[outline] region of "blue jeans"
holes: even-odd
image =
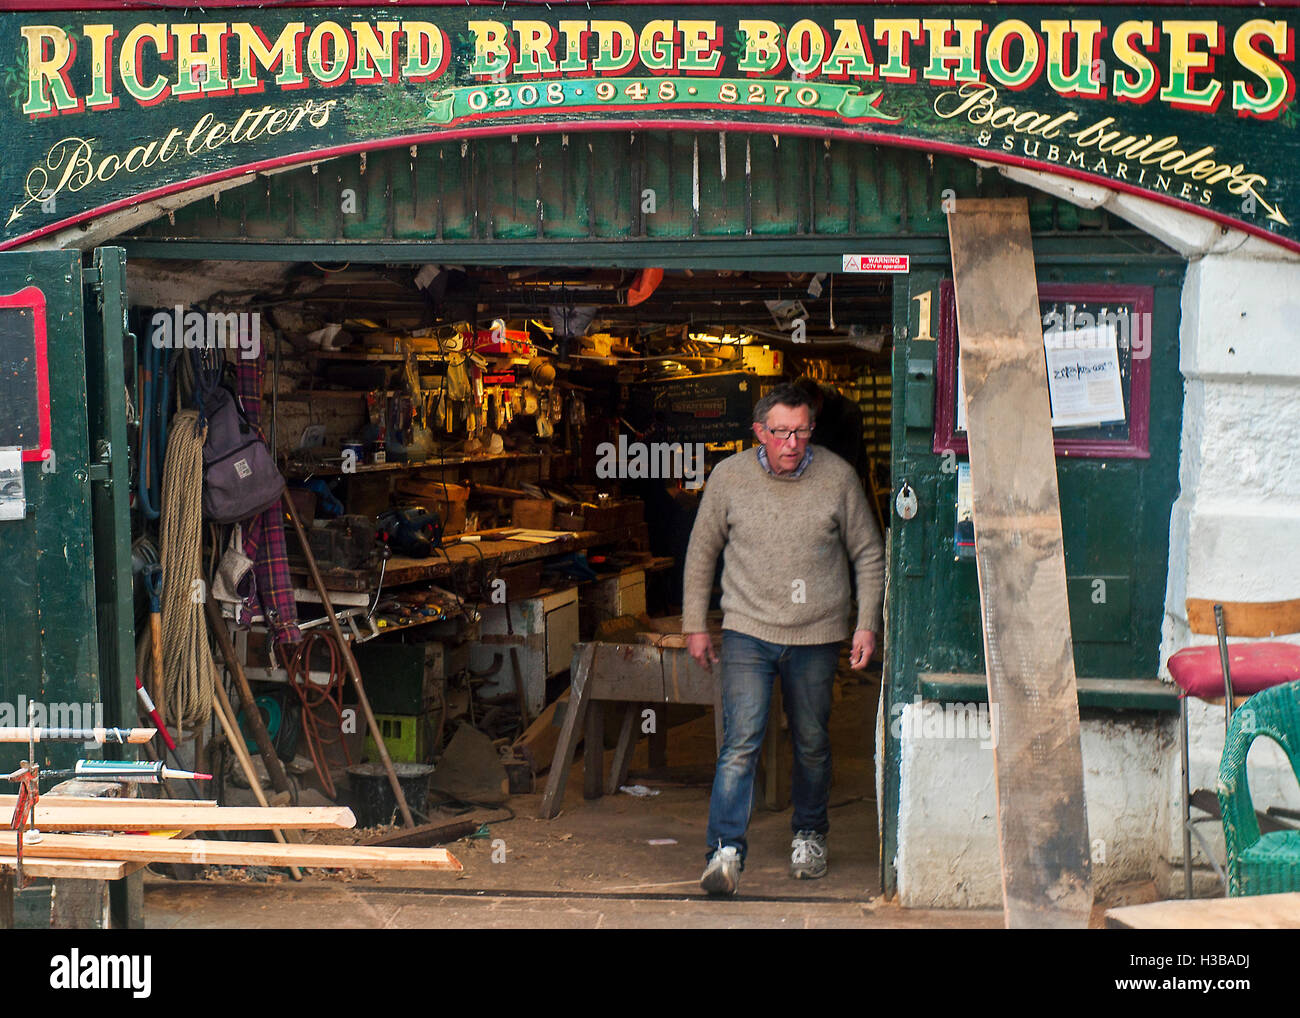
[[[794,745],[792,833],[807,830],[825,834],[829,828],[827,808],[831,778],[831,751],[828,727],[834,680],[841,642],[796,647],[778,644],[724,629],[720,656],[724,725],[724,738],[712,790],[707,835],[710,856],[722,846],[736,846],[743,864],[747,849],[746,833],[753,805],[755,771],[768,720],[774,679],[779,675],[785,710]]]

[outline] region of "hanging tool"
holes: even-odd
[[[147,714],[156,725],[168,749],[175,752],[177,747],[174,741],[165,727],[160,713],[142,684],[140,678],[136,675],[135,682],[138,696]],[[155,653],[157,653],[157,643],[155,643]],[[155,661],[155,666],[159,662]]]
[[[144,566],[142,577],[149,598],[150,610],[150,627],[152,639],[152,657],[153,665],[152,684],[157,704],[165,706],[164,695],[165,686],[163,668],[162,625],[162,604],[161,600],[163,576],[163,568],[158,562]],[[170,748],[175,749],[171,736],[166,732],[164,711],[159,707],[154,718]]]
[[[235,756],[254,796],[260,807],[267,808],[270,804],[267,799],[246,747],[244,738],[235,721],[235,714],[221,681],[214,681],[214,694],[213,711],[216,715],[226,736],[227,742]],[[278,843],[287,844],[291,839],[281,828],[272,828],[271,833]],[[291,865],[288,872],[295,881],[303,879],[301,870]],[[302,840],[296,832],[291,832],[294,843]]]
[[[205,599],[204,607],[224,663],[233,676],[249,728],[262,758],[273,786],[277,792],[289,793],[290,786],[281,761],[275,751],[243,668],[236,655],[227,627],[214,598]],[[221,687],[220,679],[214,675],[214,686]],[[311,553],[304,537],[304,549]]]
[[[287,491],[282,494],[282,504],[286,515],[294,526],[314,584],[331,624],[336,639],[341,649],[346,667],[370,731],[376,734],[375,745],[405,824],[408,828],[416,826],[389,755],[385,741],[379,734],[380,729],[365,691],[360,672],[350,647],[344,636],[322,578],[305,531]]]
[[[139,458],[137,492],[140,508],[146,519],[155,520],[160,517],[161,501],[160,496],[167,436],[171,378],[168,360],[171,353],[146,339],[142,344],[141,365],[141,394],[140,417],[141,451]]]
[[[29,843],[38,843],[41,835],[35,826],[35,811],[39,798],[39,780],[40,768],[36,758],[35,747],[37,727],[29,724],[27,729],[29,750],[28,759],[22,761],[19,769],[8,776],[8,780],[18,782],[20,786],[14,813],[10,822],[10,828],[16,831],[16,889],[22,889],[25,884],[22,871],[22,855],[25,832]],[[29,722],[35,720],[35,705],[30,703],[28,713]]]
[[[8,775],[6,780],[18,782],[20,786],[14,813],[9,824],[9,828],[16,831],[16,887],[20,889],[25,885],[22,870],[22,857],[25,833],[28,843],[38,843],[40,839],[39,831],[35,827],[35,808],[39,798],[39,765],[25,759],[18,770]]]

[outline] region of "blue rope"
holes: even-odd
[[[159,518],[161,478],[164,451],[158,444],[165,439],[165,396],[154,398],[167,390],[158,376],[163,358],[163,350],[155,347],[146,331],[141,329],[142,349],[141,357],[144,367],[140,417],[142,446],[147,445],[148,454],[139,455],[137,489],[140,510],[146,519],[155,520]]]

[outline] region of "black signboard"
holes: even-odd
[[[631,385],[628,412],[629,422],[642,431],[646,441],[683,442],[728,442],[746,438],[751,434],[752,410],[757,392],[757,382],[753,376],[740,372],[725,373],[645,382]]]
[[[362,150],[460,137],[593,128],[720,130],[802,134],[921,148],[1081,178],[1180,207],[1300,249],[1295,207],[1300,201],[1300,121],[1294,106],[1296,12],[1281,6],[997,4],[618,4],[591,11],[579,4],[342,6],[249,4],[218,11],[174,3],[101,3],[80,14],[65,0],[66,17],[38,11],[0,14],[0,65],[7,81],[0,102],[0,249],[97,215],[220,178]]]

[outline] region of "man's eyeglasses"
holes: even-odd
[[[764,424],[764,429],[768,431],[772,436],[780,442],[786,442],[792,435],[798,439],[803,440],[810,438],[813,433],[813,427],[796,429],[780,428],[769,428]]]

